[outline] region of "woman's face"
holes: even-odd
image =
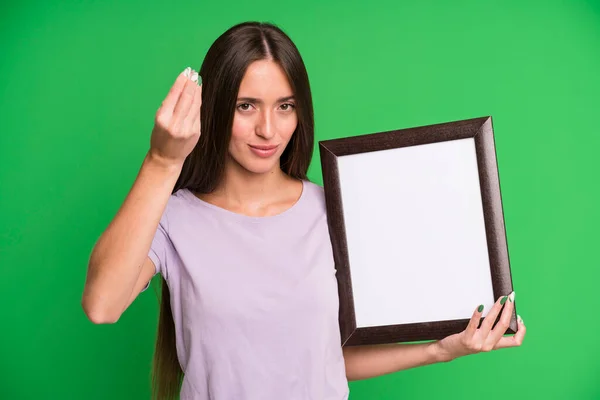
[[[258,174],[268,173],[280,167],[279,160],[298,124],[293,93],[286,76],[282,69],[275,62],[268,60],[261,60],[251,63],[242,80],[239,91],[234,114],[231,139],[229,146],[229,155],[232,160],[248,171]]]

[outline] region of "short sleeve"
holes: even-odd
[[[168,256],[172,250],[172,245],[168,233],[168,228],[167,211],[166,209],[162,216],[152,241],[148,256],[154,264],[155,268],[155,275],[159,273],[166,279],[168,279],[168,268],[167,268],[169,256]],[[149,281],[142,291],[144,291],[149,287],[150,283]]]

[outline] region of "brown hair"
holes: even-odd
[[[298,50],[289,37],[278,27],[270,23],[246,22],[231,27],[216,40],[208,50],[199,72],[203,82],[201,114],[201,135],[197,145],[186,159],[173,191],[186,188],[197,193],[211,193],[223,177],[238,91],[243,77],[249,65],[255,61],[267,59],[276,62],[286,74],[296,100],[296,110],[298,117],[298,125],[280,159],[281,170],[290,176],[299,179],[307,179],[307,171],[311,160],[314,143],[314,121],[311,91],[305,66]],[[162,286],[160,313],[152,374],[152,390],[154,399],[174,399],[178,396],[183,375],[177,356],[175,329],[171,310],[169,288],[163,277]]]

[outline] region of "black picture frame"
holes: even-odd
[[[371,158],[364,162],[373,162],[387,150],[415,148],[424,153],[427,149],[440,148],[432,146],[441,143],[465,145],[474,141],[475,166],[478,179],[482,215],[485,229],[481,231],[487,246],[487,260],[490,264],[477,267],[489,272],[491,290],[486,302],[490,305],[501,296],[509,294],[513,289],[502,203],[492,120],[490,116],[349,137],[319,141],[319,146],[329,229],[336,267],[340,305],[339,314],[339,324],[343,346],[436,340],[461,331],[465,329],[472,313],[463,312],[463,317],[446,319],[432,319],[406,323],[394,323],[381,325],[357,324],[357,297],[354,291],[357,281],[353,282],[353,267],[350,255],[352,250],[348,234],[349,212],[362,213],[355,206],[353,211],[345,210],[344,205],[350,204],[350,195],[344,196],[344,182],[351,182],[347,176],[342,180],[340,162],[350,160],[347,156],[370,153]],[[380,185],[395,185],[396,170],[381,167],[381,175],[389,174],[389,179],[379,179]],[[515,307],[507,333],[516,333],[517,327]],[[370,196],[374,189],[370,187],[365,189],[365,194],[351,198],[354,203]],[[423,243],[428,239],[424,236],[418,246],[429,246],[435,252],[435,243]],[[451,282],[436,282],[452,291]],[[415,305],[408,302],[402,307],[406,311]],[[364,228],[355,223],[352,228],[358,230]],[[451,297],[446,306],[452,308]],[[389,224],[395,224],[394,219],[390,218]],[[369,297],[363,293],[362,299]],[[473,303],[473,311],[478,305]],[[373,238],[379,233],[373,232]],[[419,163],[424,162],[421,156]],[[430,282],[435,282],[434,276]],[[420,195],[415,191],[414,196]]]

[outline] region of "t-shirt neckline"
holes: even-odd
[[[198,197],[190,190],[186,188],[182,190],[194,203],[217,212],[226,217],[236,219],[240,221],[259,222],[267,222],[281,219],[296,212],[297,209],[300,208],[307,194],[307,186],[305,180],[301,178],[302,188],[301,194],[294,204],[285,210],[277,214],[269,216],[250,216],[231,211],[203,200]]]

